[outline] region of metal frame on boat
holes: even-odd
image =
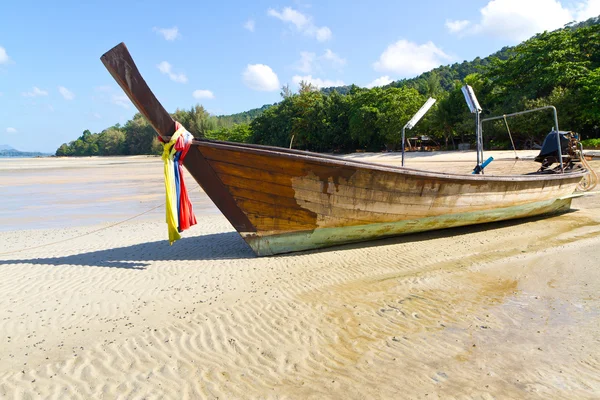
[[[258,256],[312,249],[409,233],[547,214],[568,210],[577,185],[586,172],[585,168],[562,174],[498,176],[440,173],[347,160],[310,152],[265,146],[196,139],[184,161],[186,168]],[[101,57],[102,62],[138,109],[163,138],[168,138],[175,131],[175,123],[150,90],[138,70],[125,45],[121,43]]]

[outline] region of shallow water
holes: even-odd
[[[3,206],[0,210],[0,231],[52,228],[56,228],[117,222],[145,212],[164,203],[164,184],[161,160],[157,157],[120,157],[118,158],[86,158],[4,159],[0,160],[0,191],[2,195]],[[211,214],[218,211],[191,177],[188,176],[190,197],[198,212]],[[159,207],[137,218],[146,219],[160,219],[164,214],[164,207]]]

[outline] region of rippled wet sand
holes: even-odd
[[[30,216],[44,220],[43,213],[56,207],[76,223],[49,222],[53,229],[31,229],[34,225],[0,231],[0,398],[280,398],[301,399],[428,398],[600,398],[600,196],[574,199],[572,212],[557,216],[431,232],[362,244],[269,258],[257,258],[195,186],[199,213],[199,223],[173,246],[168,246],[161,210],[88,236],[81,236],[123,216],[110,210],[132,198],[130,212],[140,212],[162,198],[160,160],[124,159],[129,175],[121,175],[122,166],[95,159],[70,164],[72,160],[57,160],[56,170],[35,168],[10,175],[13,181],[34,189],[42,199]],[[77,181],[104,209],[72,196],[77,208],[102,220],[91,223],[73,217],[72,208],[52,205],[52,193],[65,193]],[[439,168],[447,154],[407,160],[428,169]],[[468,159],[449,159],[454,168],[466,173],[475,165]],[[32,203],[15,188],[13,205]],[[509,161],[497,160],[496,168],[509,169]],[[398,162],[394,155],[387,155],[388,162]],[[370,160],[387,161],[380,154]]]

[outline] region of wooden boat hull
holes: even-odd
[[[261,236],[251,234],[244,237],[246,241],[258,256],[262,256],[315,249],[350,243],[360,242],[413,233],[500,221],[561,212],[567,211],[570,207],[571,199],[545,201],[519,206],[509,207],[485,211],[429,217],[413,220],[343,227],[325,228],[318,228],[311,232],[298,232]]]
[[[570,208],[572,194],[584,173],[501,177],[496,176],[444,174],[352,161],[305,152],[261,146],[243,145],[223,142],[197,141],[186,159],[186,167],[257,255],[262,256],[319,248],[404,234],[512,219],[566,211]]]
[[[184,162],[185,166],[235,228],[259,256],[305,250],[402,234],[539,215],[567,210],[577,185],[587,171],[550,175],[531,175],[502,177],[483,175],[458,175],[421,171],[398,167],[390,167],[298,151],[261,146],[208,141],[195,141]],[[121,43],[102,56],[102,62],[140,112],[148,119],[159,135],[166,139],[175,132],[175,123],[144,81],[125,45]]]

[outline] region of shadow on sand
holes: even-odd
[[[235,259],[254,258],[254,254],[237,232],[226,232],[193,237],[183,238],[170,246],[168,240],[162,240],[122,247],[83,253],[69,256],[43,258],[0,260],[0,265],[17,264],[31,264],[60,266],[65,265],[76,265],[96,267],[105,267],[135,269],[144,269],[153,262],[160,261],[183,261],[206,260]]]
[[[167,240],[163,240],[110,249],[95,251],[62,257],[0,260],[0,265],[19,264],[53,265],[53,266],[70,265],[134,269],[143,270],[153,262],[162,261],[180,261],[246,259],[256,258],[253,252],[237,232],[226,232],[192,237],[180,239],[171,247]],[[551,215],[547,215],[521,219],[424,232],[364,242],[355,243],[320,249],[279,255],[273,257],[292,257],[338,250],[362,248],[375,248],[379,246],[416,242],[469,234],[484,234],[488,231],[546,219],[550,225],[553,219]],[[572,209],[555,216],[573,213],[577,209]]]

